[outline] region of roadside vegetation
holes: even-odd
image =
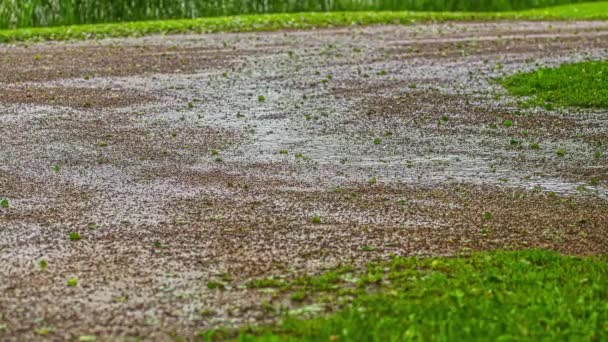
[[[287,312],[283,323],[277,326],[247,328],[236,334],[239,341],[277,341],[282,340],[327,341],[393,341],[416,340],[426,341],[445,340],[461,341],[490,340],[608,340],[608,266],[606,257],[573,257],[547,251],[529,250],[525,251],[482,252],[454,258],[396,257],[390,261],[369,264],[364,271],[355,271],[349,267],[342,267],[314,277],[305,277],[284,281],[253,281],[256,288],[274,288],[300,306]],[[234,336],[228,331],[218,330],[201,333],[200,338],[212,340]],[[306,313],[319,314],[314,318],[301,318]],[[340,308],[329,314],[322,314],[327,308]]]
[[[557,68],[542,68],[532,72],[519,73],[502,80],[501,82],[513,95],[530,96],[529,104],[548,106],[549,105],[604,108],[608,108],[608,61],[590,61],[580,63],[564,64]]]
[[[608,19],[608,1],[602,1],[520,11],[494,12],[422,12],[400,11],[395,12],[381,11],[332,12],[320,13],[290,13],[255,15],[245,15],[187,19],[147,21],[141,21],[107,24],[97,24],[0,30],[0,42],[39,40],[55,40],[84,39],[112,37],[139,36],[149,34],[195,33],[208,32],[233,32],[264,31],[284,29],[302,29],[341,26],[383,24],[410,24],[418,22],[462,21],[483,20],[513,20],[517,19],[538,20],[573,20]]]
[[[492,0],[473,1],[465,0],[448,0],[444,1],[428,0],[403,1],[385,0],[318,0],[296,1],[274,0],[218,0],[214,1],[198,0],[155,0],[141,1],[107,0],[0,0],[0,28],[34,27],[87,24],[126,21],[176,19],[249,14],[344,11],[402,11],[406,10],[421,11],[508,11],[584,2],[584,0],[522,0],[514,1]]]

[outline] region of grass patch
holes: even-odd
[[[241,341],[275,341],[282,340],[325,341],[391,341],[414,340],[430,341],[441,340],[464,341],[487,340],[608,340],[608,266],[606,257],[571,257],[548,251],[530,250],[526,251],[476,253],[466,257],[450,258],[434,258],[398,257],[388,262],[370,264],[365,271],[349,273],[332,271],[306,280],[296,279],[285,286],[293,290],[292,299],[302,300],[306,298],[351,297],[350,301],[342,301],[339,311],[309,319],[304,319],[288,315],[279,326],[245,329],[236,336]],[[205,332],[202,337],[212,337],[214,332]]]
[[[438,1],[434,0],[401,1],[389,0],[342,0],[338,1],[318,0],[297,1],[279,0],[220,0],[216,1],[194,0],[156,0],[138,1],[116,0],[2,0],[0,4],[0,28],[17,27],[49,26],[124,21],[171,19],[243,14],[284,13],[305,12],[352,11],[389,11],[417,10],[436,11],[499,11],[518,10],[582,2],[586,0],[520,0],[516,1],[490,0],[479,1],[461,0]]]
[[[282,279],[270,278],[266,278],[262,279],[255,279],[251,281],[247,284],[247,287],[252,288],[276,288],[281,287],[285,285],[285,283]]]
[[[315,13],[317,12],[230,16],[190,19],[143,21],[104,24],[97,24],[0,30],[0,42],[39,40],[59,40],[135,36],[154,34],[217,32],[233,32],[264,31],[284,29],[300,29],[358,25],[387,24],[409,24],[420,22],[499,20],[525,19],[530,20],[573,20],[608,19],[608,1],[576,4],[521,11],[497,12],[455,12],[371,11]]]
[[[531,96],[530,104],[546,106],[572,106],[588,108],[608,108],[608,61],[591,61],[568,64],[564,64],[557,68],[542,68],[532,72],[515,74],[500,81],[512,94],[520,96]]]

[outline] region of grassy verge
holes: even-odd
[[[39,40],[59,40],[133,36],[149,34],[162,34],[196,32],[236,32],[290,29],[303,29],[321,27],[400,23],[409,24],[420,21],[450,21],[526,19],[537,20],[608,19],[608,1],[602,2],[577,4],[514,12],[413,12],[409,11],[397,12],[345,12],[250,15],[208,18],[133,22],[109,24],[101,24],[6,30],[0,30],[0,42]]]
[[[592,61],[570,64],[564,64],[557,68],[542,68],[534,72],[520,73],[500,81],[512,94],[522,96],[532,96],[530,103],[534,105],[544,105],[573,106],[589,108],[608,108],[608,61]]]
[[[428,341],[441,340],[463,341],[524,340],[583,340],[588,341],[608,339],[608,263],[605,257],[578,258],[545,251],[527,251],[478,253],[468,257],[450,258],[396,258],[389,262],[372,264],[362,274],[343,268],[315,277],[295,279],[290,281],[262,280],[254,283],[256,287],[276,287],[279,292],[291,296],[291,300],[305,303],[277,326],[243,330],[236,338],[241,341],[277,341],[292,340],[315,341],[393,341],[416,340]],[[342,307],[337,312],[310,319],[296,318],[294,314],[326,305]],[[222,337],[216,331],[200,334],[202,338],[211,340]]]
[[[495,0],[472,1],[468,0],[451,0],[447,1],[427,0],[406,1],[384,0],[341,0],[337,1],[317,0],[298,1],[280,0],[219,0],[211,1],[189,0],[150,0],[144,1],[116,0],[3,0],[0,3],[0,28],[37,27],[130,21],[176,19],[249,14],[342,11],[482,11],[501,11],[518,10],[594,1],[598,0],[519,0],[515,1]]]

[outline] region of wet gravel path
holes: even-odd
[[[276,316],[260,303],[270,296],[242,286],[252,277],[314,272],[343,263],[359,263],[391,255],[449,255],[463,251],[502,248],[549,248],[573,254],[608,253],[608,110],[524,109],[492,79],[522,70],[608,56],[608,22],[503,22],[499,23],[449,23],[438,25],[357,27],[321,30],[263,33],[160,36],[87,42],[0,46],[0,198],[9,200],[9,208],[0,207],[0,340],[64,339],[94,334],[107,341],[139,337],[154,340],[172,340],[212,326],[271,322]],[[209,289],[209,282],[225,283],[227,290]],[[72,276],[78,278],[78,286],[65,285]],[[70,241],[71,232],[79,232],[81,240]]]

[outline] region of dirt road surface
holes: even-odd
[[[572,254],[608,253],[608,110],[521,108],[493,79],[524,70],[608,56],[608,22],[500,22],[361,27],[286,32],[163,36],[83,42],[0,45],[0,199],[7,199],[10,207],[0,207],[0,340],[78,339],[81,335],[95,335],[100,340],[171,340],[213,327],[268,323],[277,317],[261,301],[290,306],[245,286],[250,278],[319,272],[342,263],[358,264],[392,255],[452,255],[463,252],[501,248],[549,248]],[[210,283],[224,283],[226,290],[210,289]],[[76,286],[66,285],[71,277],[79,280]],[[69,239],[77,231],[81,240]]]

